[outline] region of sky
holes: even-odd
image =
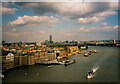
[[[81,41],[100,40],[109,40],[118,39],[118,3],[116,2],[13,2],[9,3],[7,2],[3,2],[2,5],[2,40],[4,40],[7,42],[20,42],[18,41],[27,42],[42,42],[46,40],[49,40],[49,35],[52,35],[53,39],[53,41],[57,41],[74,40]]]

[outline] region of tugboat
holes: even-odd
[[[98,67],[95,67],[90,71],[86,74],[86,79],[92,79],[95,75],[96,71],[99,69],[99,65]]]
[[[92,79],[94,76],[96,74],[92,71],[94,70],[91,71],[86,74],[86,79]]]

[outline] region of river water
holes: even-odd
[[[96,50],[99,52],[97,53],[92,53],[89,57],[85,57],[81,54],[77,54],[69,57],[69,60],[76,60],[76,63],[72,64],[68,66],[60,65],[50,65],[53,67],[48,69],[49,68],[45,65],[38,65],[26,66],[12,69],[4,73],[5,77],[5,79],[3,79],[3,82],[117,82],[118,80],[118,48],[114,47],[94,47],[92,46],[87,50],[81,52],[88,52],[90,50]],[[92,67],[96,67],[99,66],[99,68],[96,73],[93,79],[89,80],[85,78],[85,73],[88,73],[86,72],[91,71]]]

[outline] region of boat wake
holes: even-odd
[[[108,57],[106,56],[104,56],[98,60],[93,66],[92,70],[87,73],[86,78],[88,79],[92,79],[95,75],[95,74],[103,63]]]
[[[98,66],[96,68],[95,66],[92,70],[94,74],[99,68],[99,66]]]
[[[106,56],[102,56],[104,57],[100,58],[100,60],[96,62],[93,66],[92,70],[94,71],[92,72],[96,72],[100,67],[103,63],[108,57]]]

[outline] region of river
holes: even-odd
[[[72,64],[68,66],[60,65],[50,65],[53,67],[48,69],[49,68],[45,65],[38,65],[26,66],[12,69],[4,73],[5,77],[5,79],[3,79],[3,82],[117,82],[118,80],[118,48],[114,47],[100,47],[90,46],[88,50],[82,51],[83,52],[88,52],[90,50],[96,50],[99,52],[97,53],[92,53],[89,57],[85,57],[81,54],[77,54],[69,57],[69,60],[76,60],[76,63]],[[99,66],[99,68],[96,73],[93,79],[89,80],[85,78],[85,73],[86,73],[92,69],[92,67],[97,67],[95,66]],[[26,73],[28,74],[25,74]]]

